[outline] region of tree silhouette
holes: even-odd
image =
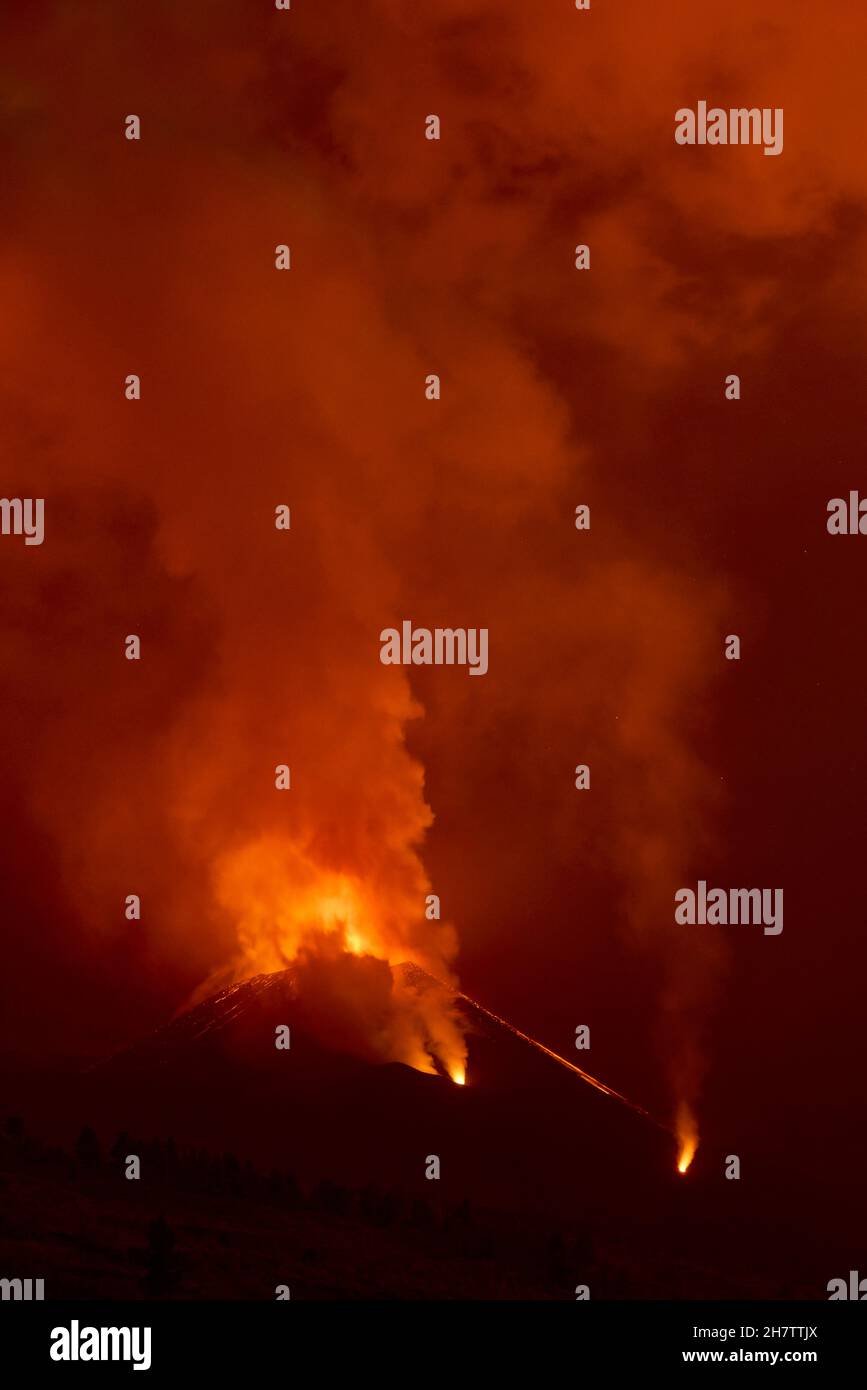
[[[175,1236],[162,1214],[148,1226],[148,1243],[145,1261],[145,1288],[150,1297],[162,1297],[170,1293],[176,1282],[176,1262],[174,1254]]]
[[[93,1171],[99,1168],[101,1161],[101,1148],[96,1134],[91,1126],[84,1126],[81,1131],[76,1144],[76,1157],[81,1168],[86,1171]]]
[[[127,1157],[131,1151],[130,1139],[127,1131],[121,1131],[117,1136],[110,1151],[110,1157],[113,1163],[120,1165],[124,1164]]]

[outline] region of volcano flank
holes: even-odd
[[[307,1297],[408,1296],[399,1266],[409,1260],[425,1288],[464,1289],[467,1297],[511,1296],[506,1287],[538,1288],[525,1256],[547,1230],[553,1264],[533,1297],[572,1297],[576,1279],[586,1277],[600,1297],[690,1297],[787,1296],[772,1271],[742,1270],[732,1255],[732,1229],[765,1232],[772,1251],[793,1238],[786,1201],[776,1216],[766,1199],[730,1198],[737,1184],[723,1184],[702,1155],[686,1178],[676,1174],[674,1140],[665,1130],[568,1070],[530,1038],[454,989],[450,1002],[468,1041],[466,1084],[396,1062],[375,1061],[334,1045],[333,1023],[299,985],[298,971],[258,975],[217,991],[126,1049],[73,1074],[16,1078],[34,1130],[69,1147],[84,1123],[113,1144],[114,1165],[142,1154],[142,1184],[125,1182],[122,1169],[94,1178],[76,1164],[69,1172],[91,1220],[136,1229],[170,1201],[185,1242],[188,1293],[213,1286],[214,1296],[238,1296],[240,1276],[230,1257],[235,1242],[268,1243],[280,1272],[291,1258]],[[40,1259],[62,1288],[74,1275],[57,1232],[72,1231],[62,1181],[25,1178],[19,1200],[36,1201],[46,1230]],[[352,1274],[324,1267],[314,1280],[302,1248],[323,1249],[334,1239],[357,1251]],[[303,1209],[273,1214],[254,1197],[269,1170],[275,1183],[310,1194]],[[100,1275],[88,1258],[69,1287],[86,1298],[129,1278],[121,1251],[119,1273]],[[385,1213],[421,1211],[424,1238],[411,1220],[394,1250],[377,1231]],[[395,988],[419,993],[447,987],[414,964],[394,967]],[[487,1285],[461,1260],[492,1241],[513,1253],[486,1268]],[[184,1189],[173,1196],[166,1187],[165,1153],[188,1155]],[[796,1240],[787,1265],[789,1277],[806,1256]],[[440,1161],[438,1181],[426,1177],[433,1155]],[[214,1182],[233,1202],[208,1194]],[[14,1084],[8,1084],[7,1101],[19,1104]],[[809,1271],[798,1287],[810,1297]],[[258,1274],[248,1296],[260,1297]],[[563,1241],[573,1253],[563,1264]],[[231,1248],[210,1249],[217,1238]]]
[[[443,1074],[426,1074],[397,1062],[374,1063],[330,1044],[315,1006],[300,989],[294,970],[256,976],[221,990],[87,1073],[84,1084],[98,1112],[108,1107],[116,1123],[131,1128],[170,1129],[179,1141],[228,1145],[261,1161],[289,1163],[301,1178],[383,1182],[406,1189],[418,1189],[428,1153],[440,1156],[443,1182],[459,1197],[512,1202],[518,1192],[531,1206],[561,1209],[590,1187],[598,1204],[608,1195],[622,1211],[625,1193],[646,1200],[649,1185],[670,1180],[671,1138],[557,1066],[509,1028],[455,990],[453,1004],[468,1038],[467,1085],[457,1086]],[[401,986],[419,992],[444,986],[416,965],[405,964],[394,971]]]

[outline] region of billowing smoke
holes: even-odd
[[[5,310],[0,327],[4,494],[46,497],[46,544],[26,552],[4,538],[3,625],[8,784],[27,854],[8,858],[22,922],[44,922],[44,950],[15,927],[21,969],[48,957],[116,998],[123,1019],[144,999],[176,1005],[202,982],[293,965],[343,1045],[424,1067],[459,1067],[464,1043],[444,995],[416,996],[391,969],[409,960],[448,980],[459,948],[452,907],[429,919],[431,825],[442,881],[464,884],[461,940],[483,940],[499,910],[518,903],[525,930],[507,929],[499,953],[517,961],[614,920],[660,966],[657,1005],[674,1092],[693,1103],[702,1078],[698,1034],[720,966],[717,943],[675,934],[671,897],[714,826],[716,780],[699,751],[720,670],[732,594],[701,562],[701,521],[685,502],[703,450],[677,426],[696,353],[710,355],[708,398],[721,396],[720,357],[744,361],[765,347],[754,279],[707,300],[695,290],[720,250],[715,229],[752,237],[760,256],[791,214],[810,169],[730,150],[729,181],[713,185],[671,138],[674,109],[695,97],[714,36],[686,4],[662,75],[648,72],[659,10],[637,3],[627,24],[594,7],[592,36],[573,9],[486,3],[300,5],[285,14],[216,2],[202,16],[165,2],[137,13],[105,1],[61,21],[50,8],[12,11],[10,49],[18,76],[4,88],[11,206],[0,241]],[[378,663],[378,632],[408,617],[418,624],[489,628],[490,673],[404,671]],[[596,884],[589,907],[520,908],[527,876],[579,864]],[[571,780],[577,762],[592,765],[591,814]],[[142,923],[124,923],[119,903],[140,892]],[[590,274],[574,270],[575,243],[591,245]],[[126,113],[141,116],[141,142],[122,138]],[[441,115],[441,141],[422,138],[428,112]],[[291,245],[291,271],[274,270],[274,246]],[[141,662],[123,659],[129,633],[142,637]],[[576,505],[591,505],[591,531],[573,528]],[[141,401],[123,398],[128,373],[141,375]],[[291,791],[275,790],[275,767],[291,767]],[[442,399],[425,399],[427,374],[441,376]],[[279,505],[291,507],[291,530],[274,528]]]

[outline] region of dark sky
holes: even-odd
[[[863,1078],[864,538],[827,535],[826,502],[867,484],[863,460],[865,197],[863,50],[867,19],[848,3],[595,3],[586,15],[557,0],[523,3],[297,0],[288,14],[244,3],[11,4],[4,6],[0,110],[5,192],[0,247],[0,417],[4,495],[46,498],[44,546],[1,537],[4,930],[3,1045],[26,1056],[101,1051],[168,1017],[213,972],[273,969],[324,935],[387,961],[420,959],[561,1051],[590,1023],[590,1069],[668,1115],[684,1097],[715,1134],[834,1151],[854,1172],[860,1138],[844,1115]],[[490,673],[380,666],[379,631],[407,617],[422,626],[488,627]],[[785,108],[785,152],[675,145],[673,112],[698,101]],[[673,892],[701,878],[723,887],[784,888],[785,929],[674,927]],[[403,1058],[416,1022],[395,1019],[387,1045]],[[443,926],[424,920],[426,893],[442,896]],[[292,765],[292,792],[273,791],[273,768]],[[123,659],[126,634],[142,635],[142,662]],[[292,245],[292,271],[274,270],[274,246]],[[140,892],[143,921],[125,922],[123,901]],[[591,764],[591,791],[573,789],[575,764]],[[142,375],[142,401],[123,399],[129,372]],[[442,400],[424,400],[427,373],[442,375]],[[591,245],[590,272],[574,270],[575,244]],[[292,532],[273,529],[279,503],[292,506]],[[741,636],[741,662],[724,660],[726,634]],[[591,531],[573,529],[577,504],[591,505]],[[423,139],[428,113],[442,119],[441,141]],[[741,375],[742,400],[723,399],[730,372]],[[123,136],[128,113],[141,116],[141,141]]]

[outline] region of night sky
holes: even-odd
[[[863,1174],[864,808],[864,537],[827,534],[827,501],[867,487],[864,445],[867,14],[843,0],[595,1],[586,15],[564,0],[293,0],[291,13],[239,0],[60,3],[7,0],[1,24],[0,423],[4,496],[45,498],[45,544],[0,536],[3,941],[0,1035],[4,1052],[27,1063],[99,1056],[158,1026],[211,983],[299,962],[329,973],[360,1021],[390,1010],[378,1051],[401,1060],[416,1023],[383,997],[383,963],[417,960],[567,1055],[579,1023],[592,1027],[587,1067],[668,1119],[688,1100],[703,1132],[769,1178],[787,1163],[853,1199]],[[785,109],[785,150],[677,146],[673,113],[698,102]],[[406,619],[424,627],[488,627],[490,671],[381,665],[379,632]],[[785,889],[785,929],[674,925],[674,892],[701,879],[715,886]],[[292,791],[274,790],[274,767],[291,765]],[[442,922],[425,920],[427,894],[441,896]],[[291,246],[291,271],[275,270],[275,246]],[[127,374],[141,375],[141,401],[124,398]],[[590,271],[575,270],[575,245],[590,245]],[[741,661],[725,660],[726,635],[740,635]],[[591,766],[590,791],[574,789],[577,764]],[[141,141],[124,138],[127,114],[141,117]],[[130,893],[141,895],[141,922],[123,916]],[[441,400],[425,399],[427,374],[441,375]],[[276,506],[291,507],[291,531],[274,528]],[[441,140],[424,139],[428,114],[440,115]],[[741,400],[724,397],[728,374],[741,376]],[[131,633],[142,639],[141,661],[123,656]],[[591,507],[591,529],[575,530],[578,505]]]

